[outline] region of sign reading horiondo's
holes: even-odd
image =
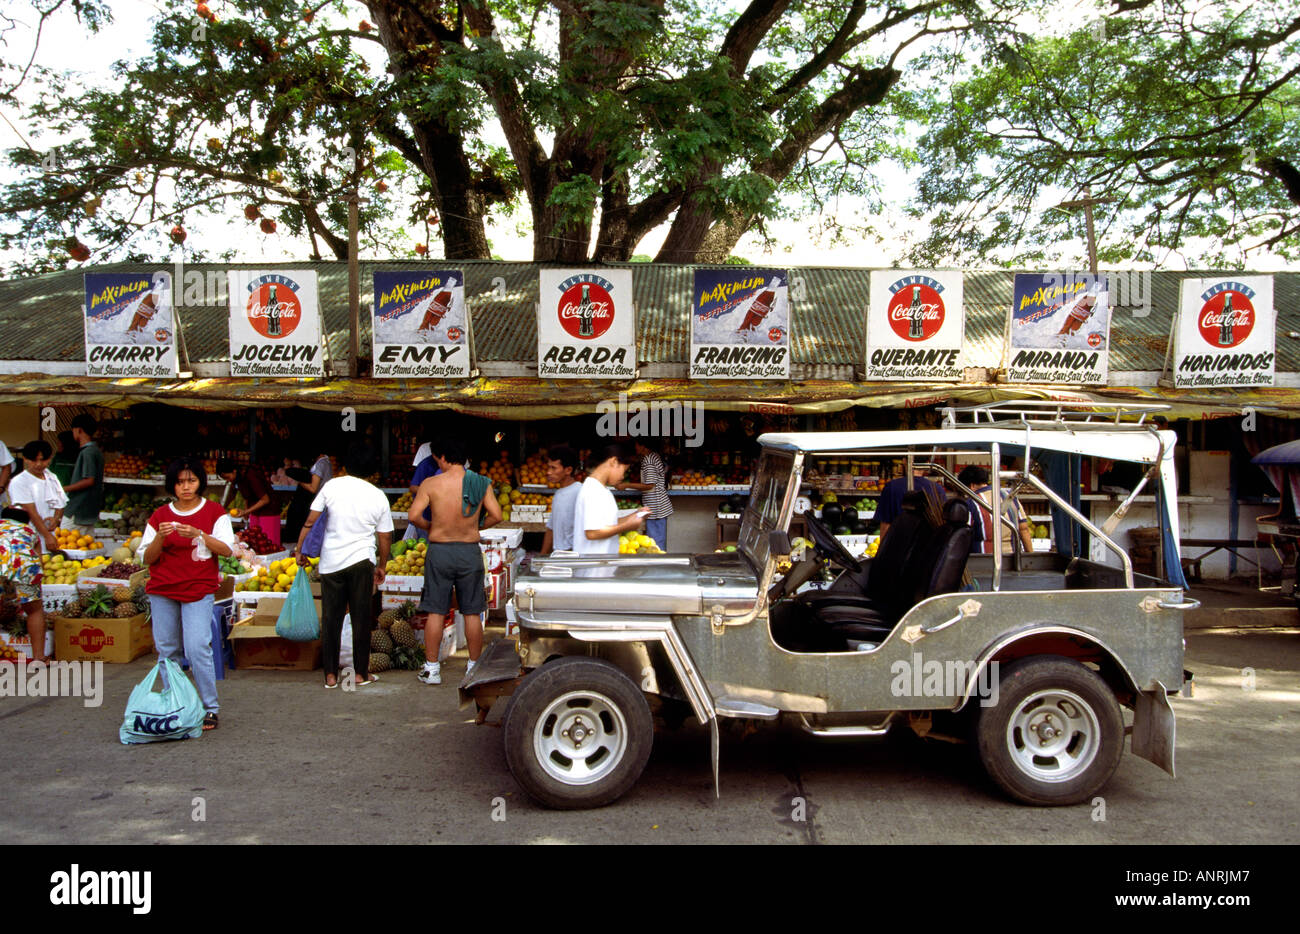
[[[726,269],[697,269],[694,275],[690,375],[694,379],[788,379],[790,375],[790,308],[787,270],[731,267]]]
[[[956,271],[914,271],[878,270],[871,273],[866,338],[866,372],[868,380],[960,380],[964,374],[963,348],[964,316],[962,274]]]
[[[629,269],[544,269],[539,273],[540,301],[538,307],[538,378],[631,379],[636,372],[635,326],[632,293],[632,273]]]
[[[1010,381],[1103,385],[1107,382],[1110,314],[1107,277],[1083,272],[1015,274],[1012,310],[1007,322],[1009,329],[1007,375]]]
[[[147,271],[136,273],[87,273],[84,277],[84,323],[87,376],[164,378],[177,376],[178,372],[172,304],[171,275],[164,271]]]
[[[261,271],[255,270],[230,270],[228,274],[230,317],[231,375],[261,377],[318,377],[324,375],[316,275],[312,270]]]
[[[404,270],[400,271],[375,271],[374,276],[373,349],[373,376],[380,377],[437,378],[462,378],[470,375],[470,326],[464,295],[464,274],[458,270]]]
[[[1273,280],[1271,276],[1244,276],[1225,274],[1201,279],[1185,279],[1181,282],[1179,313],[1173,336],[1174,384],[1176,388],[1274,386],[1276,347],[1276,316],[1273,304]]]

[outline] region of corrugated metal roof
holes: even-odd
[[[361,345],[364,354],[370,346],[369,308],[374,270],[445,266],[465,270],[467,302],[472,312],[478,361],[531,364],[536,357],[539,264],[489,261],[450,262],[403,260],[361,263]],[[861,367],[870,269],[791,266],[793,361],[809,379],[822,372],[843,379],[845,367]],[[347,267],[339,262],[196,264],[184,266],[182,320],[191,363],[218,363],[228,357],[227,307],[222,301],[226,269],[315,269],[330,360],[345,361],[348,348]],[[80,362],[84,357],[81,315],[83,269],[0,283],[0,360]],[[1160,370],[1182,278],[1202,276],[1203,272],[1132,272],[1115,277],[1124,281],[1112,286],[1112,371]],[[633,269],[640,363],[685,366],[689,355],[689,325],[694,267],[630,263],[612,266]],[[996,368],[1001,365],[1006,315],[1011,299],[1015,270],[965,272],[967,366]],[[1284,336],[1300,329],[1300,272],[1273,273],[1279,333],[1277,370],[1281,372],[1300,372],[1300,341]],[[114,264],[91,269],[98,272],[154,270],[160,265]],[[192,288],[197,273],[205,288]]]

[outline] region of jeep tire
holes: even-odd
[[[1125,734],[1122,715],[1113,691],[1099,675],[1076,661],[1061,656],[1038,656],[1015,661],[1002,671],[997,704],[978,710],[977,743],[981,762],[992,780],[1014,799],[1028,804],[1044,806],[1072,805],[1085,801],[1101,789],[1116,771],[1122,754]]]
[[[653,741],[653,724],[649,705],[639,688],[615,665],[600,659],[576,656],[559,659],[533,671],[520,684],[512,697],[504,725],[506,761],[515,779],[529,796],[544,806],[559,809],[596,808],[617,800],[635,784],[648,761]]]

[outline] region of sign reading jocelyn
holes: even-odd
[[[1226,274],[1221,276],[1183,280],[1180,285],[1179,315],[1174,330],[1174,386],[1180,388],[1274,386],[1276,349],[1276,316],[1273,304],[1273,278],[1269,276],[1242,276]]]
[[[178,370],[172,304],[172,282],[170,273],[160,270],[135,273],[87,273],[84,277],[84,327],[88,376],[164,378],[177,376]]]
[[[373,375],[377,377],[439,378],[465,378],[470,374],[470,333],[468,313],[464,298],[464,274],[458,270],[406,270],[402,271],[376,271],[374,275],[373,348]]]
[[[1107,381],[1110,313],[1108,286],[1105,275],[1093,276],[1088,273],[1032,273],[1015,275],[1009,329],[1007,374],[1010,381],[1104,385]]]
[[[788,272],[784,270],[743,267],[724,269],[696,269],[694,276],[690,376],[694,379],[788,379],[790,374],[790,305],[788,293]]]
[[[964,323],[963,285],[961,273],[954,271],[918,271],[876,270],[870,276],[866,355],[867,380],[959,380],[964,376],[963,345]]]
[[[316,276],[313,270],[290,270],[279,272],[248,270],[230,270],[228,274],[230,317],[231,376],[284,377],[318,377],[324,375]]]
[[[636,358],[631,269],[602,269],[597,270],[543,269],[540,273],[540,295],[538,325],[538,378],[631,379],[636,374]]]

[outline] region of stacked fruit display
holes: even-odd
[[[407,601],[397,608],[384,611],[376,618],[376,628],[371,635],[371,651],[369,669],[372,674],[392,669],[405,670],[414,670],[422,667],[426,659],[424,647],[419,644],[410,622],[416,611],[416,603]]]
[[[281,550],[271,542],[264,531],[257,527],[250,527],[241,531],[237,537],[241,542],[249,547],[258,555],[269,554]]]
[[[536,452],[528,457],[520,468],[519,473],[519,481],[521,485],[549,485],[546,477],[547,461],[543,452]]]
[[[386,566],[386,573],[390,575],[405,576],[412,576],[423,575],[427,545],[427,541],[423,539],[413,539],[396,542],[391,548],[390,559]]]
[[[408,490],[399,496],[393,503],[391,509],[395,512],[407,512],[412,504],[414,498],[412,493]]]
[[[54,531],[59,550],[72,550],[91,551],[103,549],[103,543],[94,540],[92,536],[79,533],[75,530],[59,528]]]
[[[143,567],[134,563],[114,561],[96,570],[94,577],[121,580],[126,580],[143,569]]]
[[[691,470],[673,477],[672,486],[692,488],[716,486],[724,482],[716,473],[707,473],[697,470]]]
[[[160,476],[164,473],[166,466],[162,460],[156,457],[148,458],[138,455],[120,454],[116,456],[110,455],[106,457],[104,471],[106,477],[123,478],[150,478]]]
[[[253,569],[255,576],[237,585],[237,590],[243,592],[266,592],[287,593],[298,574],[303,572],[293,557],[275,560],[268,566],[255,565]],[[314,570],[319,562],[319,558],[309,558],[309,567]]]
[[[488,477],[499,492],[504,489],[512,488],[515,482],[515,469],[506,451],[502,450],[496,462],[490,464],[486,461],[480,462],[480,468],[478,472]]]
[[[248,560],[239,558],[233,556],[218,556],[218,562],[221,573],[233,576],[237,576],[249,573],[254,570],[254,565]]]
[[[66,559],[63,555],[52,555],[44,554],[41,560],[42,564],[43,582],[47,585],[66,585],[75,584],[77,577],[86,567],[97,566],[92,562],[104,562],[103,558],[98,556],[82,561]]]
[[[149,494],[137,493],[121,497],[107,511],[120,514],[120,518],[107,523],[118,536],[126,536],[133,532],[143,532],[149,518],[159,506],[168,501],[164,499],[155,500]]]
[[[616,507],[619,511],[638,508],[640,504],[638,501],[626,498],[620,498],[616,500]]]
[[[103,585],[98,585],[91,591],[68,603],[61,612],[62,617],[71,619],[84,618],[92,619],[126,618],[150,611],[143,587],[118,586],[111,589]]]
[[[720,501],[718,509],[718,515],[733,515],[742,514],[746,505],[747,499],[744,495],[738,494],[734,494]]]
[[[860,516],[868,516],[873,515],[877,507],[877,500],[866,497],[861,497],[854,505]]]
[[[629,531],[620,535],[619,542],[619,554],[649,554],[662,553],[653,539],[643,533],[635,531]]]
[[[247,503],[239,492],[236,492],[230,502],[228,510],[228,514],[232,517],[238,516],[241,511],[246,508]],[[220,501],[215,498],[214,501]],[[213,498],[211,495],[209,498]]]

